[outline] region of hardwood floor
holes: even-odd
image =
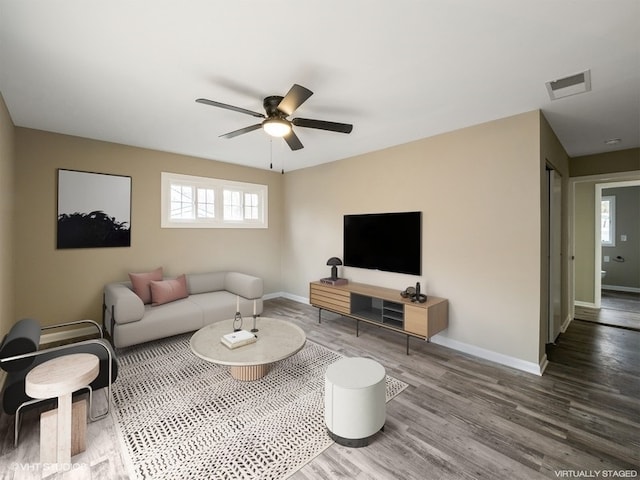
[[[555,348],[549,351],[550,364],[542,378],[490,363],[427,342],[412,342],[411,356],[404,355],[403,337],[371,326],[361,327],[361,336],[354,339],[354,323],[323,311],[323,323],[309,326],[310,338],[321,338],[328,346],[337,345],[343,354],[370,356],[382,362],[389,373],[410,384],[409,388],[387,405],[387,423],[372,445],[364,449],[352,450],[335,444],[295,475],[294,479],[343,478],[395,479],[400,478],[453,479],[467,478],[512,479],[558,478],[563,472],[591,470],[640,470],[640,348],[640,333],[576,321],[561,335]]]
[[[601,295],[601,304],[602,308],[619,310],[631,312],[640,313],[640,293],[636,292],[626,292],[610,290],[602,290]]]
[[[550,363],[544,375],[540,377],[490,363],[434,344],[412,339],[410,356],[405,355],[405,337],[371,325],[360,324],[360,337],[355,337],[355,322],[327,312],[322,312],[322,324],[317,323],[317,309],[286,299],[265,301],[264,316],[286,317],[302,327],[310,339],[345,355],[371,357],[383,364],[389,374],[408,383],[409,387],[387,404],[387,424],[367,448],[351,449],[334,444],[290,478],[297,479],[510,479],[575,478],[590,472],[590,478],[601,478],[604,470],[640,472],[640,332],[574,320],[548,352]],[[85,461],[90,464],[93,480],[126,478],[112,419],[108,418],[88,425],[88,451],[72,460],[76,462]],[[37,411],[25,414],[19,449],[13,449],[11,419],[1,418],[0,472],[3,479],[41,478],[16,467],[22,463],[32,465],[38,461],[38,438]]]
[[[575,306],[575,318],[582,320],[616,327],[632,329],[640,331],[640,293],[622,292],[603,290],[601,300],[601,309]]]

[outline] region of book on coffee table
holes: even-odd
[[[244,330],[239,330],[241,331],[234,332],[224,335],[220,338],[221,342],[226,346],[231,349],[237,348],[246,345],[256,342],[257,338],[254,334],[248,331]]]

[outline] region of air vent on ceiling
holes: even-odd
[[[559,79],[557,80],[546,82],[546,86],[551,100],[553,100],[591,91],[591,85],[590,70],[586,70],[586,71]]]

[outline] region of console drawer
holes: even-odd
[[[340,313],[346,314],[350,314],[350,293],[330,286],[314,284],[310,284],[310,303],[314,306]]]

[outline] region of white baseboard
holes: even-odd
[[[597,307],[596,307],[595,303],[590,302],[574,301],[574,306],[584,307],[589,308],[599,308]]]
[[[77,328],[55,332],[45,334],[40,336],[40,344],[45,344],[67,340],[88,335],[97,334],[97,329],[94,327],[85,327],[81,328]]]
[[[540,376],[546,367],[547,361],[546,354],[538,365],[537,364],[489,350],[459,341],[440,335],[436,335],[431,338],[431,342],[460,352],[465,353],[496,363],[519,370]]]
[[[566,332],[566,331],[573,319],[571,315],[569,313],[566,318],[562,325],[561,324],[561,329],[560,329],[562,333]]]
[[[274,293],[268,294],[263,297],[266,300],[280,297],[284,298],[301,303],[305,304],[310,305],[309,297],[304,297],[296,295],[286,292],[276,292]]]
[[[290,294],[288,293],[284,293],[283,296],[285,298],[302,303],[309,305],[310,305],[310,301],[308,297],[304,297]]]
[[[286,295],[282,292],[274,292],[272,293],[271,293],[263,295],[263,300],[268,300],[281,297],[283,297]]]
[[[640,293],[640,288],[632,287],[621,286],[609,285],[601,285],[601,289],[605,290],[618,291],[636,293]]]
[[[546,354],[540,364],[540,365],[505,355],[451,339],[440,335],[435,335],[429,340],[433,343],[481,358],[513,368],[537,375],[541,375],[546,367],[547,361]],[[279,296],[305,304],[310,304],[308,298],[291,294],[286,292],[280,292],[280,295],[270,294],[269,298],[275,298]]]

